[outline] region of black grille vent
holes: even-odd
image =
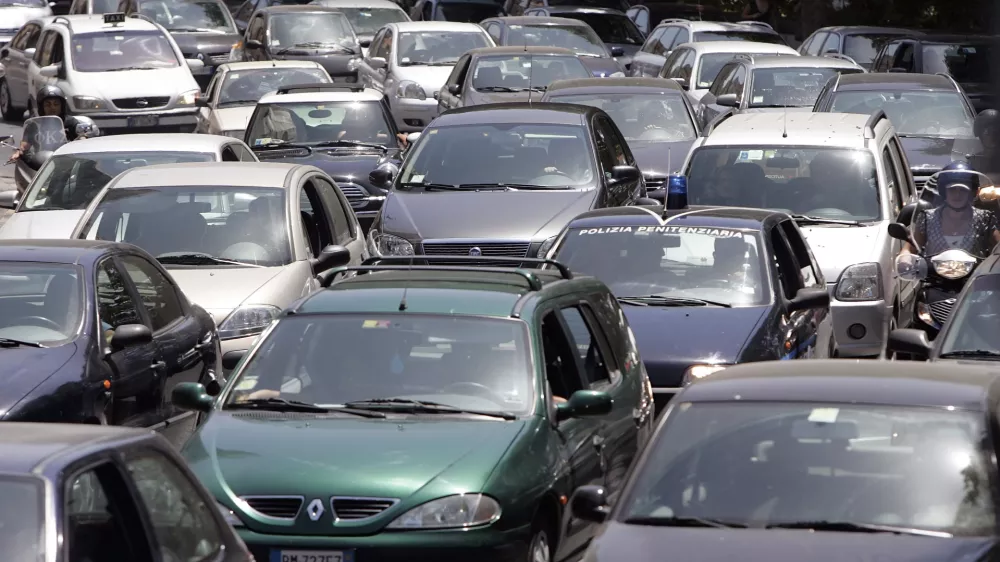
[[[335,497],[331,499],[331,507],[336,519],[341,520],[358,520],[370,518],[376,516],[385,511],[397,503],[397,499],[377,498],[357,498]]]
[[[949,317],[956,301],[956,299],[947,299],[945,300],[939,301],[929,304],[931,315],[939,324],[944,324]]]
[[[368,203],[368,193],[356,184],[343,182],[338,182],[338,185],[346,198],[352,207],[362,207]]]
[[[169,103],[170,98],[165,96],[159,97],[130,98],[121,98],[112,100],[115,106],[121,109],[151,109],[165,106]]]
[[[498,243],[494,242],[472,243],[434,243],[423,243],[423,254],[430,256],[462,256],[479,255],[487,257],[526,257],[531,243],[525,242],[518,242]],[[472,250],[478,248],[478,253]]]
[[[664,187],[666,183],[666,178],[660,177],[645,177],[645,183],[647,190],[651,190],[660,189]]]
[[[247,504],[251,508],[261,514],[272,518],[294,520],[298,514],[304,501],[302,497],[294,496],[254,496],[242,498]]]
[[[224,53],[208,55],[208,59],[212,64],[217,65],[225,64],[230,62],[230,55],[229,51]]]

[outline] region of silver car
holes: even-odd
[[[475,48],[496,46],[492,38],[477,24],[457,22],[431,21],[389,23],[376,33],[367,55],[357,63],[359,79],[364,86],[383,92],[388,100],[398,129],[403,132],[421,131],[438,113],[437,96],[460,57],[467,51]]]
[[[342,192],[329,176],[314,166],[271,163],[201,163],[152,166],[130,170],[113,179],[89,207],[73,233],[74,238],[126,241],[145,249],[166,267],[190,300],[210,312],[218,326],[227,370],[245,352],[282,309],[320,286],[316,275],[336,265],[349,252],[349,263],[356,264],[368,257],[361,228]]]

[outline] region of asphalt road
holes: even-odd
[[[6,161],[12,151],[8,149],[0,147],[0,191],[13,190],[15,187],[13,176],[14,172],[14,165],[4,166],[1,164]],[[15,143],[19,143],[21,139],[22,128],[20,123],[11,123],[0,121],[0,136],[13,135]],[[11,211],[5,209],[0,211],[0,225],[2,225]]]

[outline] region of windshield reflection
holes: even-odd
[[[81,328],[84,306],[81,270],[77,266],[71,265],[14,262],[0,262],[0,339],[11,339],[40,344],[47,347],[58,346],[75,339]],[[0,357],[5,349],[0,345]]]
[[[219,105],[240,104],[255,104],[266,94],[284,86],[331,82],[329,75],[322,68],[291,68],[284,67],[276,69],[242,70],[227,72],[219,96]]]
[[[937,137],[944,138],[973,138],[973,123],[974,117],[965,104],[964,96],[957,92],[885,91],[845,91],[836,94],[831,108],[832,112],[872,114],[876,109],[883,109],[901,136]]]
[[[542,25],[526,26],[514,25],[509,28],[506,44],[510,45],[545,46],[567,48],[578,54],[587,56],[604,57],[609,56],[603,43],[594,31],[589,26],[581,25],[572,26]]]
[[[605,94],[593,95],[585,94],[560,96],[556,90],[548,101],[586,105],[602,109],[608,113],[628,141],[671,142],[690,140],[695,138],[694,124],[681,96],[657,94]]]
[[[996,355],[996,359],[1000,359],[1000,334],[996,328],[1000,320],[1000,275],[982,275],[972,280],[971,285],[953,313],[939,352],[940,356],[964,352],[984,352],[979,354],[984,361],[990,359],[990,354]]]

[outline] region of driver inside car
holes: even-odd
[[[593,180],[593,174],[585,147],[575,139],[554,139],[549,142],[548,153],[548,159],[551,164],[544,169],[545,174],[556,174],[566,176],[577,184],[584,184]]]

